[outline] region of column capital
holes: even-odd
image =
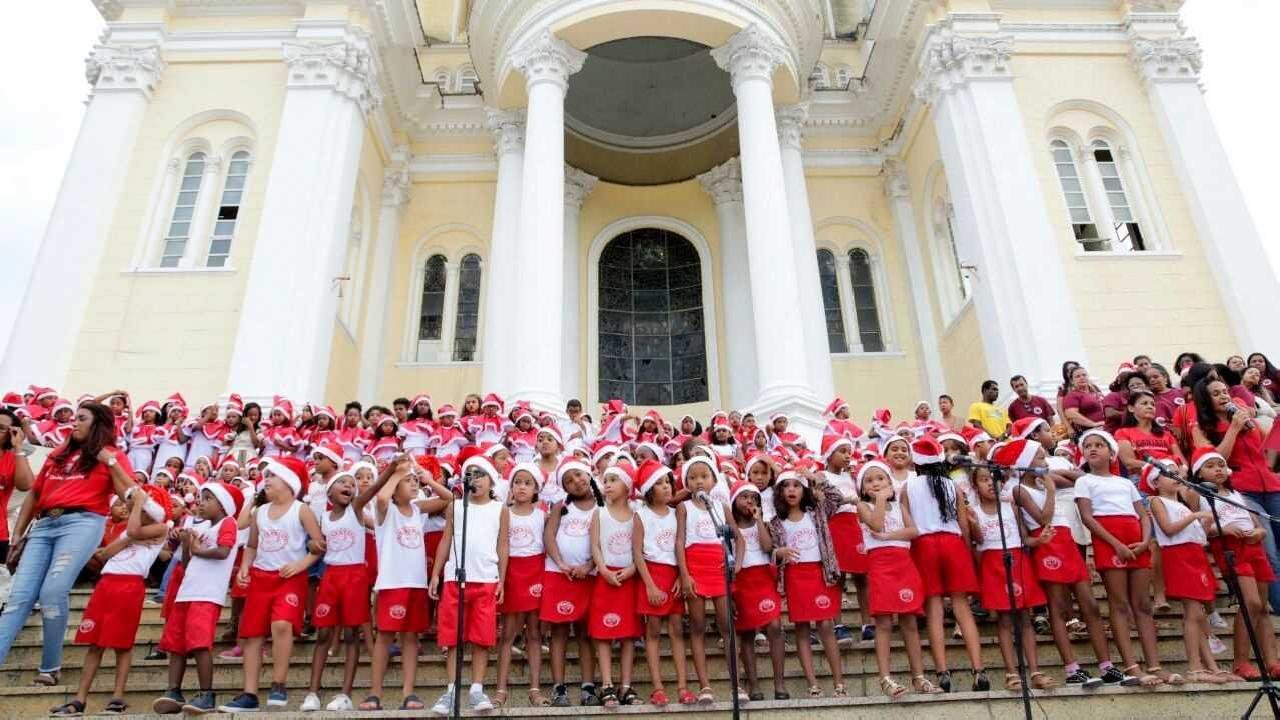
[[[221,169],[223,161],[223,157],[221,155],[213,154],[206,155],[204,162],[204,168],[203,173],[207,175],[211,174],[215,175],[219,173]]]
[[[757,25],[751,24],[731,37],[726,44],[712,50],[711,55],[721,69],[730,73],[732,82],[735,86],[741,82],[752,79],[760,79],[771,83],[773,74],[777,67],[785,63],[787,58],[787,52],[785,48],[759,29]]]
[[[332,41],[287,41],[283,43],[283,57],[288,67],[287,88],[328,88],[356,102],[365,115],[380,106],[383,100],[383,94],[379,84],[373,55],[363,44],[350,40]]]
[[[178,157],[172,157],[166,164],[166,172],[167,174],[176,176],[180,174],[183,164],[182,158]]]
[[[1199,82],[1202,63],[1202,53],[1198,42],[1190,37],[1145,38],[1141,37],[1134,37],[1131,59],[1137,72],[1145,85],[1155,82]]]
[[[525,111],[521,109],[506,111],[490,108],[486,108],[485,115],[486,126],[493,136],[495,152],[497,156],[513,152],[521,152],[524,146],[525,136]]]
[[[381,195],[382,207],[400,209],[407,203],[411,190],[412,181],[410,174],[408,159],[408,147],[401,146],[392,154],[393,162],[385,168]]]
[[[697,177],[704,190],[712,197],[713,202],[717,207],[727,203],[743,203],[743,195],[741,166],[739,158],[735,157]]]
[[[892,200],[904,200],[909,198],[910,192],[910,183],[905,163],[900,158],[888,158],[883,161],[882,168],[882,179],[885,195]]]
[[[958,35],[948,27],[936,31],[927,41],[914,91],[916,98],[925,103],[932,103],[943,95],[973,79],[990,79],[1011,78],[1009,64],[1013,43],[1012,35]]]
[[[152,97],[155,87],[167,65],[162,56],[159,45],[134,46],[124,45],[97,45],[85,60],[85,78],[93,87],[93,93],[130,91],[141,92],[148,100]]]
[[[783,148],[798,150],[802,150],[803,131],[808,112],[808,103],[800,103],[791,105],[779,106],[775,111],[779,142]]]
[[[565,180],[564,184],[565,206],[580,210],[582,205],[586,198],[594,189],[598,182],[598,178],[584,171],[565,164]]]
[[[552,83],[560,87],[562,91],[567,89],[568,78],[581,69],[587,57],[585,53],[573,47],[556,36],[548,29],[544,29],[512,53],[511,63],[525,76],[527,88],[540,83]]]

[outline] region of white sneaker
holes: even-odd
[[[321,706],[321,701],[317,694],[313,693],[308,693],[305,697],[299,709],[304,712],[311,712],[320,710]]]
[[[493,703],[487,695],[481,690],[477,691],[471,691],[469,694],[469,703],[471,710],[479,712],[486,712],[494,709]]]
[[[340,693],[334,697],[326,707],[326,710],[337,712],[349,712],[354,710],[354,706],[350,697],[345,694]]]
[[[443,716],[447,716],[452,712],[453,700],[452,692],[446,690],[431,708],[431,712],[436,715]]]
[[[1216,609],[1208,616],[1209,625],[1213,628],[1219,630],[1227,630],[1229,627],[1227,622]]]
[[[1212,654],[1217,655],[1224,654],[1227,650],[1227,646],[1215,635],[1210,635],[1208,641],[1208,646]]]

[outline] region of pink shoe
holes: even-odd
[[[235,660],[243,659],[243,649],[238,645],[237,645],[219,654],[219,659]]]

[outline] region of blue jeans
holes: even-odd
[[[166,566],[159,587],[153,594],[154,601],[162,603],[167,593],[168,586],[175,570],[179,563],[180,553],[180,549],[174,552]]]
[[[60,669],[69,609],[68,596],[75,580],[101,542],[107,517],[93,513],[83,512],[38,520],[30,531],[20,563],[12,580],[11,593],[0,617],[0,666],[4,663],[8,653],[37,600],[41,603],[43,643],[39,672],[52,672]]]
[[[1270,492],[1262,493],[1248,492],[1243,494],[1255,510],[1273,516],[1280,517],[1280,492]],[[1279,579],[1280,577],[1280,555],[1277,551],[1277,543],[1276,538],[1280,536],[1280,523],[1274,522],[1263,522],[1263,527],[1268,531],[1264,541],[1264,548],[1273,570]],[[1270,584],[1268,590],[1268,598],[1272,614],[1280,614],[1280,579]]]

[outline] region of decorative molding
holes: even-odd
[[[176,176],[182,171],[183,160],[179,157],[172,157],[166,164],[166,173],[170,175]]]
[[[134,46],[114,45],[97,45],[85,60],[85,76],[94,93],[131,91],[141,92],[149,101],[166,66],[159,45]]]
[[[711,197],[715,206],[733,202],[742,204],[743,198],[741,167],[739,158],[735,157],[698,176],[699,181],[703,188]]]
[[[720,68],[730,73],[734,86],[751,79],[759,79],[771,83],[773,74],[776,69],[786,63],[788,50],[766,34],[755,24],[751,24],[732,36],[726,44],[711,51],[711,56]]]
[[[783,148],[802,149],[803,130],[808,114],[808,102],[804,102],[796,104],[781,106],[776,109],[776,120],[779,142]]]
[[[497,165],[494,156],[490,154],[454,154],[452,155],[419,155],[414,157],[410,164],[410,173],[413,178],[423,180],[433,177],[457,175],[496,174]]]
[[[549,29],[543,29],[523,46],[514,52],[511,58],[512,65],[525,75],[527,88],[542,83],[552,83],[560,87],[562,92],[567,90],[568,78],[581,69],[588,55],[556,37]]]
[[[571,207],[579,211],[585,199],[593,190],[598,182],[598,178],[566,164],[564,186],[566,207]]]
[[[356,102],[365,116],[381,105],[383,98],[372,54],[363,46],[349,40],[341,40],[334,42],[312,41],[287,41],[282,44],[283,59],[289,67],[288,88],[330,88]]]
[[[495,155],[500,156],[507,153],[518,153],[523,152],[525,140],[525,111],[522,109],[506,111],[490,108],[486,108],[485,112],[486,116],[485,125],[493,135]]]
[[[410,152],[406,146],[399,146],[393,154],[394,162],[385,168],[381,197],[382,207],[402,208],[407,202],[411,193],[412,182],[408,160]]]
[[[1144,83],[1161,82],[1199,82],[1202,63],[1202,52],[1198,43],[1193,37],[1176,37],[1153,39],[1134,37],[1131,57],[1134,66]]]
[[[892,200],[906,200],[910,198],[910,183],[905,163],[901,159],[895,158],[885,158],[882,164],[882,179],[885,195]]]
[[[207,175],[217,175],[221,170],[223,162],[223,156],[211,153],[206,156],[204,163],[204,168],[203,173]]]
[[[973,79],[1010,78],[1009,63],[1013,45],[1013,36],[1005,34],[1000,35],[968,36],[956,35],[949,27],[937,31],[927,42],[921,63],[920,74],[914,89],[915,98],[930,104],[943,95]]]

